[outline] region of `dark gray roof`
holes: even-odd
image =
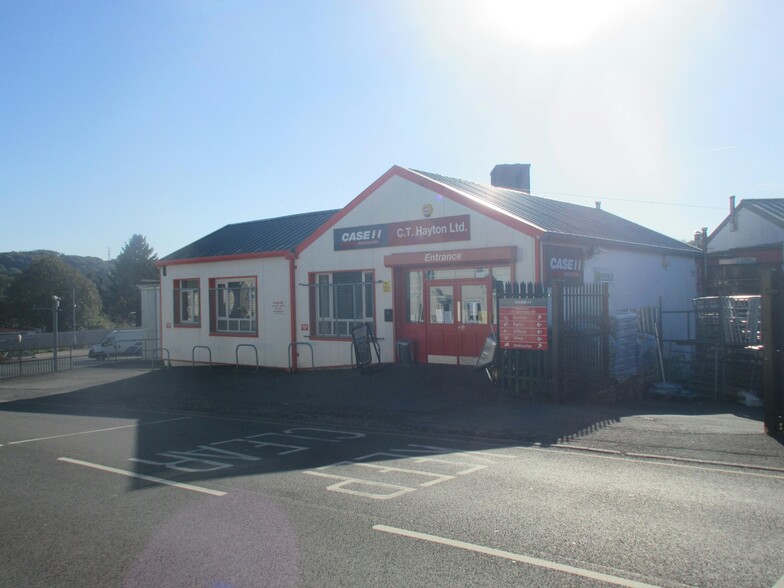
[[[543,238],[566,241],[592,241],[625,246],[661,249],[694,254],[699,253],[699,249],[600,209],[552,200],[515,190],[470,182],[421,171],[411,170],[415,173],[435,181],[459,192],[471,200],[539,229],[545,233]]]
[[[160,262],[217,257],[278,252],[292,250],[305,240],[338,211],[328,210],[228,225],[162,258]]]

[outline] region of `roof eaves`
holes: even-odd
[[[622,240],[576,234],[553,232],[547,232],[542,238],[543,241],[561,241],[573,243],[587,243],[604,244],[608,246],[659,251],[663,251],[688,255],[698,255],[703,254],[701,250],[693,246],[683,243],[679,247]]]
[[[286,250],[270,251],[249,253],[209,256],[189,258],[159,259],[153,264],[158,267],[189,264],[218,262],[279,257],[293,257],[293,252]]]

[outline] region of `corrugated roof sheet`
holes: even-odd
[[[597,208],[577,205],[544,198],[515,190],[470,182],[421,171],[409,170],[442,184],[481,204],[488,206],[502,213],[542,230],[552,237],[574,237],[615,243],[621,245],[659,248],[688,253],[699,253],[698,249],[667,236]]]
[[[784,199],[743,199],[741,205],[758,214],[764,218],[780,227],[784,228]]]
[[[162,258],[160,262],[179,260],[287,251],[291,251],[311,235],[314,231],[335,214],[338,210],[328,210],[253,221],[228,225]]]

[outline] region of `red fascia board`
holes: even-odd
[[[365,200],[381,186],[394,176],[399,176],[427,189],[438,193],[473,210],[529,236],[534,237],[544,235],[544,231],[524,221],[499,212],[474,200],[451,188],[400,166],[394,165],[380,177],[342,209],[322,225],[296,248],[297,255],[299,254]]]
[[[228,255],[210,257],[190,258],[164,261],[160,260],[155,262],[156,267],[188,264],[217,262],[250,259],[255,259],[279,257],[290,259],[296,257],[293,252],[285,251],[259,252],[242,254]]]

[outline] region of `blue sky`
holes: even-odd
[[[784,197],[784,2],[753,0],[596,0],[586,12],[583,2],[504,0],[379,0],[287,2],[133,1],[94,2],[30,0],[0,4],[0,251],[50,249],[69,254],[114,258],[134,233],[142,234],[161,257],[226,224],[344,206],[394,164],[487,184],[495,163],[530,163],[534,194],[590,206],[600,199],[604,209],[681,240],[703,227],[713,230],[727,215],[728,199]]]

